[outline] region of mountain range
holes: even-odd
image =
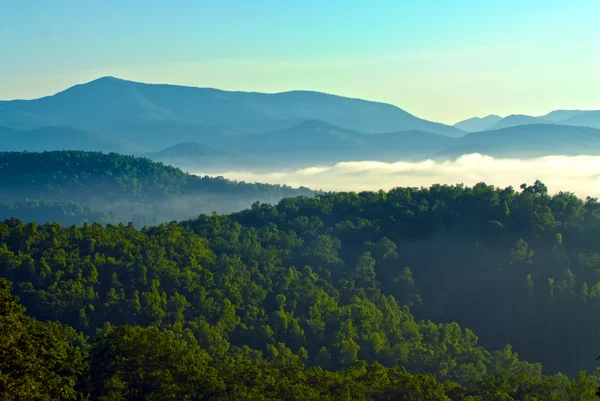
[[[467,132],[474,132],[507,128],[521,125],[540,124],[552,124],[576,126],[583,126],[595,128],[600,128],[600,110],[595,111],[575,110],[555,110],[543,116],[533,116],[518,114],[514,114],[503,118],[497,115],[490,115],[482,118],[476,117],[455,123],[453,126]]]
[[[66,150],[70,149],[108,152],[127,153],[136,148],[136,145],[115,137],[108,135],[95,134],[81,129],[67,126],[44,126],[28,129],[18,128],[0,125],[0,149],[3,151],[33,151],[56,150]]]
[[[22,127],[29,127],[45,125],[68,125],[95,131],[107,131],[119,133],[125,130],[131,135],[136,135],[132,132],[157,123],[175,132],[207,127],[250,133],[285,128],[306,120],[317,119],[333,125],[369,133],[403,130],[420,130],[452,136],[459,136],[465,133],[458,128],[421,119],[395,106],[374,102],[309,91],[295,91],[271,94],[248,92],[232,92],[215,89],[132,82],[110,77],[104,77],[88,83],[72,87],[55,95],[33,100],[0,101],[0,123]]]
[[[421,119],[393,105],[309,91],[296,91],[269,94],[265,93],[223,91],[216,89],[140,83],[109,77],[105,77],[67,89],[54,95],[32,100],[0,101],[0,151],[40,151],[75,150],[111,152],[140,156],[178,166],[188,171],[217,172],[229,169],[258,169],[293,168],[344,161],[372,160],[387,161],[455,158],[466,153],[482,153],[499,157],[529,157],[562,154],[600,154],[600,111],[557,110],[540,117],[523,115],[475,117],[450,126]]]

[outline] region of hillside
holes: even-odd
[[[177,144],[157,152],[131,152],[122,150],[123,155],[131,153],[189,171],[205,174],[217,174],[232,170],[272,172],[276,170],[300,168],[317,165],[331,165],[336,162],[374,160],[394,163],[399,160],[418,161],[429,159],[444,160],[471,153],[479,153],[497,157],[527,158],[554,155],[600,155],[600,130],[586,127],[549,124],[528,124],[496,130],[474,132],[458,138],[418,131],[407,131],[373,134],[368,134],[346,129],[316,120],[309,120],[285,129],[253,134],[217,135],[207,135],[204,142],[186,142]],[[0,149],[39,151],[79,148],[94,150],[130,149],[126,142],[65,127],[47,127],[25,131],[8,127],[0,127]],[[227,211],[240,210],[228,208]]]
[[[301,250],[289,258],[290,263],[312,266],[317,274],[328,276],[327,280],[348,290],[369,293],[378,289],[409,307],[415,317],[447,322],[455,321],[477,333],[483,346],[496,349],[507,343],[526,360],[542,363],[547,372],[577,373],[580,369],[595,370],[595,350],[600,348],[600,338],[596,335],[599,322],[587,319],[600,307],[600,277],[597,270],[600,244],[600,204],[594,199],[581,200],[566,192],[550,196],[542,182],[523,184],[520,190],[495,188],[481,183],[473,187],[437,185],[425,189],[397,188],[388,192],[334,193],[314,199],[283,200],[276,206],[244,211],[232,216],[233,221],[260,231],[273,224],[280,231],[293,232],[301,238],[308,238],[317,249],[314,254]],[[212,238],[220,235],[212,229],[215,220],[206,218],[186,224],[205,237]],[[324,252],[323,246],[332,247]]]
[[[319,121],[309,121],[289,129],[254,135],[241,138],[229,146],[236,152],[256,156],[277,166],[290,167],[332,163],[340,161],[363,160],[393,161],[455,158],[468,153],[481,153],[497,157],[533,157],[553,155],[600,155],[600,130],[586,127],[546,124],[532,124],[471,133],[459,138],[453,138],[445,136],[416,131],[398,132],[382,134],[365,134],[354,131],[342,129]]]
[[[141,154],[141,156],[170,165],[178,167],[186,171],[208,173],[218,173],[232,169],[258,170],[262,168],[270,169],[276,167],[274,164],[259,158],[260,155],[249,152],[247,156],[229,152],[198,142],[187,142],[171,146],[159,152]],[[227,147],[227,140],[213,142],[222,143]]]
[[[402,158],[410,160],[429,156],[433,152],[441,150],[453,143],[457,139],[441,135],[418,131],[407,131],[373,134],[368,134],[346,129],[316,120],[306,121],[289,128],[239,137],[234,140],[214,138],[210,144],[216,147],[225,147],[230,152],[267,163],[279,168],[288,168],[318,164],[329,164],[341,161],[364,160],[397,161]]]
[[[578,126],[587,126],[596,128],[600,129],[600,110],[596,111],[590,111],[583,113],[578,114],[562,121],[563,124],[566,124]]]
[[[582,110],[555,110],[545,115],[540,117],[545,120],[556,122],[561,122],[573,117],[583,114],[587,113],[590,111]]]
[[[582,126],[594,128],[600,128],[600,111],[588,110],[555,110],[543,116],[533,116],[518,114],[510,115],[504,118],[493,115],[486,117],[482,119],[477,117],[462,121],[453,126],[468,132],[476,132],[486,130],[495,130],[523,125],[536,124],[554,124],[561,125]]]
[[[417,161],[432,158],[458,157],[462,154],[478,152],[501,157],[529,157],[562,154],[599,154],[594,134],[586,126],[599,127],[597,111],[569,110],[556,110],[542,117],[512,115],[502,119],[494,115],[466,120],[450,127],[421,120],[394,106],[314,92],[299,91],[271,94],[221,91],[216,89],[144,84],[107,77],[70,88],[55,95],[39,99],[0,102],[0,130],[0,151],[37,151],[76,150],[110,152],[148,157],[192,172],[215,173],[239,169],[269,171],[348,161],[376,160],[390,162],[401,160]],[[490,136],[465,135],[466,131],[491,132]],[[551,125],[570,127],[561,130]]]
[[[0,360],[1,371],[12,372],[21,364],[36,367],[39,377],[27,370],[26,379],[44,378],[38,386],[25,386],[9,373],[5,382],[19,384],[23,391],[88,393],[92,400],[145,397],[184,399],[193,395],[198,399],[290,400],[460,400],[469,401],[547,399],[592,401],[600,376],[578,371],[593,371],[600,340],[595,315],[600,297],[599,255],[600,205],[592,198],[584,202],[570,194],[549,195],[543,183],[537,182],[518,191],[479,184],[473,187],[436,185],[425,189],[397,188],[388,192],[338,193],[282,200],[275,206],[261,204],[229,216],[214,215],[138,230],[133,225],[68,227],[28,224],[13,220],[0,224],[0,281],[0,307],[9,341],[0,344],[5,355],[24,355]],[[63,369],[49,369],[48,355]],[[91,336],[87,348],[75,345],[87,341],[78,332]],[[27,316],[13,295],[19,295]]]
[[[227,213],[248,207],[256,201],[275,202],[284,197],[303,195],[311,196],[313,192],[305,188],[295,189],[285,186],[233,182],[222,178],[199,177],[187,174],[178,169],[143,158],[95,152],[67,151],[38,153],[22,153],[12,152],[0,153],[0,205],[1,218],[16,217],[25,221],[79,223],[84,221],[123,222],[133,221],[139,224],[152,224],[194,217],[202,213],[220,212]]]
[[[473,132],[482,131],[488,129],[495,124],[502,120],[502,117],[495,115],[489,115],[482,118],[476,117],[461,121],[455,124],[453,126],[466,132]]]
[[[534,117],[525,115],[509,115],[496,123],[487,128],[487,130],[496,130],[524,125],[537,124],[549,124],[552,122],[550,120],[546,120],[542,118],[538,117]]]
[[[152,147],[156,150],[178,143],[202,139],[190,137],[190,132],[230,131],[252,133],[287,128],[306,120],[321,120],[331,124],[368,133],[405,130],[417,130],[454,136],[459,136],[465,133],[456,128],[420,119],[392,105],[308,91],[296,91],[272,94],[243,92],[229,92],[215,89],[139,83],[106,77],[85,84],[77,85],[55,95],[33,100],[6,101],[0,102],[0,123],[22,126],[33,128],[42,125],[67,125],[96,132],[110,133],[144,146]],[[148,127],[162,127],[150,136],[145,132]],[[171,143],[165,143],[167,134]]]
[[[369,135],[331,125],[322,121],[312,120],[306,121],[289,128],[241,137],[230,143],[228,149],[246,155],[250,155],[274,162],[280,165],[288,163],[309,165],[313,163],[332,162],[346,159],[351,160],[357,158],[373,158],[379,155],[378,150],[369,145]]]
[[[600,130],[594,128],[546,124],[531,124],[501,129],[470,133],[453,141],[449,147],[432,156],[437,159],[455,158],[465,154],[474,153],[480,153],[495,157],[511,158],[527,158],[554,155],[600,155]]]
[[[149,157],[164,158],[191,157],[214,158],[223,158],[229,155],[223,150],[214,148],[205,144],[197,142],[187,142],[185,143],[180,143],[167,148],[159,152],[148,154]]]
[[[131,153],[143,149],[125,141],[108,135],[104,135],[94,134],[83,130],[65,126],[44,126],[31,129],[22,129],[6,126],[0,126],[0,151],[28,151],[37,152],[41,151],[74,150]]]

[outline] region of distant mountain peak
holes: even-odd
[[[126,80],[113,76],[103,76],[93,81],[124,81]]]
[[[498,123],[503,118],[495,114],[491,114],[482,118],[478,117],[474,117],[454,124],[454,127],[469,132],[483,131]]]
[[[84,87],[90,85],[107,84],[128,83],[130,84],[135,82],[122,79],[117,77],[111,76],[105,76],[98,78],[82,84],[74,85],[74,87]]]
[[[586,113],[591,110],[579,110],[581,109],[573,110],[563,109],[559,109],[551,112],[543,116],[539,117],[540,118],[553,121],[558,122],[564,121],[581,115]]]
[[[173,145],[153,155],[157,157],[202,156],[224,156],[227,154],[224,150],[218,149],[203,143],[197,142],[184,142]]]
[[[408,130],[417,130],[453,136],[462,136],[465,132],[454,127],[421,119],[394,105],[390,104],[312,91],[300,90],[278,93],[266,93],[233,91],[178,85],[141,83],[122,79],[114,76],[103,76],[92,81],[71,87],[52,96],[16,103],[4,103],[0,124],[18,124],[25,126],[64,124],[95,131],[127,136],[145,146],[155,146],[144,140],[148,137],[144,132],[151,123],[169,121],[178,126],[198,125],[216,127],[229,127],[233,130],[245,133],[256,133],[288,128],[304,120],[319,120],[337,127],[368,133],[377,133]],[[176,135],[176,129],[163,132],[166,137]],[[183,143],[182,137],[174,140]]]
[[[339,128],[333,125],[321,120],[315,119],[310,119],[301,122],[297,124],[294,128],[311,129],[335,128]]]

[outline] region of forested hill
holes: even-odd
[[[311,199],[285,199],[275,207],[265,205],[230,216],[236,223],[261,231],[273,226],[319,244],[321,257],[342,264],[325,272],[343,281],[355,267],[362,283],[372,283],[375,277],[385,294],[393,295],[401,304],[409,305],[417,316],[438,321],[455,321],[477,333],[485,346],[494,349],[508,343],[527,360],[542,362],[548,372],[562,371],[573,374],[582,369],[594,370],[596,365],[592,357],[600,347],[600,322],[593,318],[600,309],[600,205],[595,198],[580,199],[570,193],[560,193],[550,196],[544,184],[538,181],[530,186],[523,184],[520,190],[495,188],[482,183],[472,187],[437,185],[427,189],[398,188],[389,192],[335,193]],[[210,229],[197,221],[188,223],[203,235],[211,236]],[[305,264],[291,258],[298,265]]]
[[[112,153],[72,151],[39,152],[10,152],[0,153],[0,218],[16,217],[24,221],[51,222],[55,221],[65,224],[80,224],[86,221],[92,222],[113,223],[134,221],[137,225],[152,224],[195,217],[201,214],[214,212],[225,213],[242,210],[257,201],[274,203],[285,197],[304,195],[312,196],[313,192],[305,188],[295,189],[285,186],[236,182],[222,178],[200,177],[185,173],[179,169],[146,159]]]
[[[599,323],[595,318],[600,307],[600,205],[594,198],[584,201],[566,192],[550,196],[541,181],[516,191],[481,184],[471,187],[437,185],[427,189],[399,188],[387,192],[339,193],[284,199],[275,206],[256,203],[249,209],[229,216],[215,215],[138,230],[132,225],[89,225],[64,227],[54,224],[39,225],[10,220],[0,224],[0,276],[11,281],[29,316],[45,321],[59,321],[75,328],[34,329],[61,340],[48,341],[48,354],[67,367],[44,374],[45,360],[37,360],[38,350],[26,353],[46,379],[39,388],[70,379],[76,391],[87,393],[94,399],[398,400],[593,400],[599,377],[578,372],[595,370],[595,357],[600,348]],[[23,327],[47,324],[28,320],[14,306],[7,281],[2,283],[1,311],[14,326],[10,336],[18,336]],[[36,350],[45,337],[29,335],[26,329],[18,346]],[[78,342],[77,330],[88,336],[89,348],[74,348],[90,356],[64,351]],[[17,363],[2,359],[0,373]],[[0,351],[18,353],[20,349],[0,344]]]

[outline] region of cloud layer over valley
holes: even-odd
[[[479,154],[469,154],[452,161],[436,162],[431,160],[420,162],[402,162],[388,163],[375,161],[341,162],[331,166],[314,166],[296,170],[287,170],[264,173],[241,171],[230,171],[217,174],[229,179],[250,182],[259,182],[294,186],[301,186],[328,191],[341,191],[388,190],[395,187],[414,187],[429,186],[436,183],[449,185],[461,183],[470,186],[482,181],[499,187],[506,187],[510,185],[516,188],[523,183],[530,185],[538,178],[545,183],[551,194],[561,191],[569,191],[584,199],[587,196],[600,197],[600,156],[550,156],[531,159],[519,159],[495,158]],[[201,171],[194,174],[204,175]]]

